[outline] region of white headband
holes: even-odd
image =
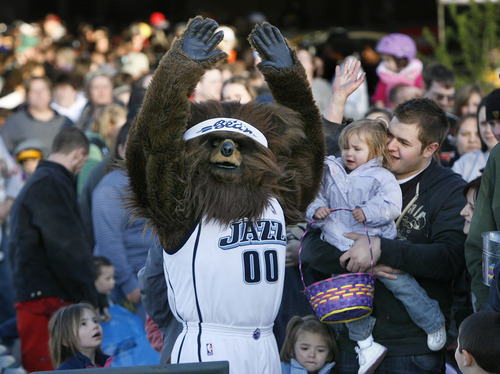
[[[183,138],[185,140],[192,139],[205,134],[217,131],[225,131],[239,133],[248,136],[267,148],[268,144],[267,140],[263,133],[253,126],[241,120],[232,118],[212,118],[199,123],[190,128],[184,133]]]

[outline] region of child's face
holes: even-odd
[[[347,143],[342,151],[342,159],[347,168],[351,171],[364,164],[368,161],[369,154],[369,150],[364,137],[362,134],[353,133],[349,138]]]
[[[100,274],[95,281],[95,286],[98,293],[105,295],[110,295],[115,286],[114,271],[114,266],[102,266]]]
[[[102,328],[99,322],[98,316],[88,309],[84,309],[82,314],[78,328],[78,337],[77,350],[88,357],[93,352],[98,348],[99,348],[102,343],[103,336],[102,335]]]
[[[471,188],[468,192],[466,198],[467,202],[463,209],[461,210],[460,215],[465,218],[465,221],[463,230],[464,234],[468,235],[470,227],[470,225],[474,212],[476,201],[475,196],[476,198],[476,190]]]
[[[40,159],[38,158],[28,158],[24,160],[23,160],[21,164],[22,167],[26,174],[30,176],[31,175],[34,173],[39,163]]]
[[[382,54],[381,59],[381,63],[389,70],[393,72],[398,72],[399,70],[397,66],[396,61],[393,56]]]
[[[309,372],[316,372],[325,366],[330,352],[326,342],[320,333],[312,333],[307,331],[303,331],[298,334],[298,336],[294,346],[294,359]]]

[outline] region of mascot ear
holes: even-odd
[[[205,62],[209,60],[220,60],[228,56],[227,54],[221,50],[215,49],[224,37],[223,31],[215,32],[219,25],[213,20],[208,18],[204,20],[198,16],[190,22],[184,35],[182,46],[183,52],[192,59],[197,62]]]

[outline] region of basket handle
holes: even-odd
[[[305,284],[303,275],[302,266],[301,253],[303,245],[303,240],[305,236],[309,230],[312,224],[318,220],[316,219],[315,219],[308,223],[304,232],[301,237],[299,251],[298,253],[299,257],[299,269],[302,283],[304,287],[304,289],[307,288]],[[364,227],[368,240],[371,258],[371,272],[373,275],[374,269],[374,264],[371,241],[366,224],[367,223],[364,223]],[[334,212],[341,211],[348,211],[352,212],[352,210],[350,209],[342,208],[339,208],[335,209],[330,209],[330,214]]]

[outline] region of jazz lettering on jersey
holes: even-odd
[[[242,220],[231,223],[231,234],[219,239],[219,247],[224,250],[230,249],[251,244],[281,244],[286,245],[286,234],[283,223],[281,221],[273,220],[260,220],[256,222],[244,220]]]

